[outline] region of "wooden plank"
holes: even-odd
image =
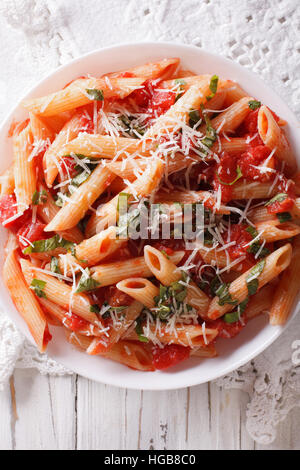
[[[15,375],[16,405],[19,419],[15,423],[15,449],[51,450],[62,449],[71,449],[75,446],[74,437],[74,412],[75,406],[74,387],[73,383],[75,379],[68,376],[63,377],[51,378],[40,375],[38,371],[32,370],[16,370]]]
[[[152,449],[159,450],[168,449],[176,449],[178,450],[186,448],[187,420],[188,400],[188,389],[184,389],[166,392],[143,392],[140,414],[140,436],[138,449]]]
[[[139,429],[140,392],[127,390],[104,385],[79,377],[78,382],[77,409],[77,448],[93,450],[102,449],[114,450],[121,449],[137,449]]]
[[[14,420],[12,410],[11,394],[9,385],[8,383],[0,394],[0,450],[12,450],[14,447]]]
[[[188,390],[187,428],[186,448],[192,450],[209,450],[214,448],[211,436],[211,418],[210,395],[210,390],[208,384],[205,384],[193,387]]]
[[[210,391],[211,423],[211,436],[212,448],[218,450],[223,450],[254,449],[254,442],[248,434],[245,428],[245,418],[246,406],[248,399],[247,395],[243,392],[238,390],[223,390],[215,384],[210,384]]]

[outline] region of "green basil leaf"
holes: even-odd
[[[248,103],[248,105],[251,110],[255,110],[259,108],[260,108],[261,104],[261,102],[256,100],[250,100]]]
[[[97,101],[103,101],[104,99],[104,95],[102,90],[100,89],[86,89],[87,94],[89,95],[90,99]]]
[[[59,266],[59,260],[58,258],[53,256],[51,259],[50,266],[50,270],[54,273],[61,274],[61,272]]]
[[[220,178],[217,172],[216,175],[221,184],[230,186],[237,182],[243,175],[241,170],[239,166],[237,166],[237,171],[236,169],[237,174],[236,178],[231,182],[229,183],[223,182]]]
[[[100,313],[100,309],[99,305],[95,304],[94,304],[90,306],[90,312],[98,314]]]
[[[235,312],[228,313],[223,316],[223,320],[227,323],[231,324],[236,322],[239,321],[239,316],[238,312],[235,311]]]
[[[90,275],[90,269],[86,268],[80,279],[77,287],[76,292],[77,293],[95,290],[96,289],[100,286],[100,283],[93,279]]]
[[[145,337],[143,333],[143,328],[142,324],[143,320],[143,316],[141,316],[136,320],[136,324],[135,331],[138,336],[139,340],[139,341],[144,342],[149,342],[148,338]]]
[[[218,84],[219,78],[217,75],[213,75],[211,78],[210,82],[210,86],[209,87],[212,93],[208,96],[205,98],[208,100],[212,99],[215,95],[217,91]]]
[[[35,205],[41,205],[46,203],[48,198],[48,195],[46,191],[44,190],[40,191],[42,192],[36,191],[35,191],[32,197],[32,204]]]
[[[72,179],[70,185],[77,187],[78,187],[82,184],[89,178],[90,175],[91,174],[86,171],[84,169],[84,171],[80,173]]]
[[[73,243],[62,238],[61,238],[58,234],[53,237],[48,239],[39,240],[32,242],[32,244],[23,250],[24,255],[25,254],[37,253],[48,252],[54,250],[57,248],[63,248],[67,250],[67,251],[72,249],[73,246],[74,248],[74,243]]]
[[[280,223],[283,223],[291,220],[292,218],[291,214],[288,212],[283,212],[281,213],[277,213],[276,215]]]
[[[44,287],[45,289],[46,283],[47,282],[37,279],[33,279],[30,286],[30,290],[31,288],[39,298],[46,298],[46,296],[45,292],[43,292]]]
[[[249,296],[254,295],[257,291],[259,284],[258,278],[260,274],[261,274],[264,268],[266,263],[265,259],[263,259],[257,263],[251,270],[247,277],[246,278],[246,282]]]
[[[280,193],[275,196],[269,201],[265,204],[265,208],[266,207],[274,203],[275,202],[281,202],[283,201],[288,197],[286,193]]]
[[[201,118],[200,114],[198,110],[193,110],[189,112],[189,125],[190,127],[194,127],[201,119]]]
[[[247,232],[251,235],[253,239],[257,237],[258,235],[258,231],[254,228],[256,227],[250,226],[249,225],[246,229]]]
[[[236,305],[238,301],[237,300],[233,300],[231,295],[229,292],[229,290],[230,284],[228,284],[224,283],[220,285],[216,291],[216,296],[220,297],[219,298],[219,305],[222,306],[226,304],[235,305]]]

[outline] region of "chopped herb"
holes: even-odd
[[[270,250],[269,249],[264,247],[265,248],[261,249],[261,242],[257,239],[256,241],[252,242],[247,250],[247,252],[248,252],[255,255],[259,252],[259,258],[263,258],[270,254]],[[250,226],[246,228],[246,231],[251,234],[251,235],[254,239],[259,235],[257,231],[254,227]]]
[[[182,79],[175,79],[175,84],[178,85],[179,85],[177,89],[177,94],[175,99],[175,103],[183,94],[185,90],[186,82],[186,81]]]
[[[281,213],[277,213],[276,215],[280,223],[283,223],[291,220],[292,218],[291,214],[288,212],[283,212]]]
[[[122,127],[124,133],[128,134],[133,138],[139,138],[139,136],[137,135],[143,136],[145,132],[145,128],[144,127],[140,125],[140,124],[136,117],[123,115],[118,118],[119,123]]]
[[[253,237],[251,238],[256,238],[258,235],[258,233],[256,229],[252,226],[248,226],[246,229],[246,231]]]
[[[35,205],[41,205],[46,203],[47,201],[48,196],[46,191],[44,190],[40,191],[42,192],[36,191],[35,191],[32,197],[32,204]]]
[[[161,252],[167,259],[171,259],[170,258],[167,254],[165,250],[161,250]]]
[[[74,243],[71,242],[62,238],[61,238],[58,234],[53,237],[48,239],[39,240],[32,242],[32,244],[23,250],[23,254],[39,253],[52,251],[56,249],[57,248],[63,248],[67,250],[67,251],[72,249],[74,247]]]
[[[104,95],[102,90],[98,89],[86,89],[87,94],[89,95],[90,99],[97,101],[103,101],[104,99]]]
[[[237,166],[236,172],[237,174],[236,178],[231,182],[229,183],[223,182],[220,178],[218,174],[217,172],[216,175],[221,184],[230,186],[237,182],[243,175],[241,170],[240,167],[241,166]]]
[[[39,298],[46,298],[46,295],[44,291],[43,291],[46,285],[46,282],[38,279],[33,279],[30,286],[30,290],[31,288]]]
[[[208,100],[212,99],[215,95],[217,91],[218,84],[219,78],[217,75],[213,75],[211,78],[210,85],[209,87],[212,93],[208,96],[205,98]]]
[[[137,318],[136,323],[135,331],[138,336],[139,341],[144,342],[149,342],[148,338],[145,337],[143,333],[144,333],[142,324],[144,319],[144,315],[141,315],[141,316]]]
[[[256,100],[250,100],[248,103],[249,107],[251,110],[255,110],[259,108],[260,108],[261,104],[261,102]]]
[[[269,201],[265,204],[265,208],[266,207],[276,202],[281,202],[283,201],[288,197],[286,193],[280,193],[275,196]]]
[[[189,112],[189,126],[192,127],[196,126],[197,124],[201,119],[201,118],[200,114],[198,110],[193,110]]]
[[[86,268],[79,281],[76,291],[76,293],[95,290],[96,289],[100,286],[100,283],[93,279],[90,275],[90,269]]]
[[[91,174],[86,171],[84,169],[84,171],[80,173],[72,179],[72,180],[70,184],[72,186],[78,187],[82,184],[89,178],[90,175]]]
[[[263,259],[257,263],[251,270],[246,279],[246,282],[249,296],[254,295],[257,291],[259,284],[258,278],[259,276],[262,272],[264,268],[266,263],[265,259]]]
[[[237,311],[229,313],[228,313],[223,316],[223,320],[227,323],[229,323],[229,324],[237,322],[239,319],[239,315]]]
[[[54,273],[61,274],[61,272],[59,266],[59,262],[58,258],[53,256],[51,259],[50,268],[50,270]]]
[[[206,137],[200,142],[204,145],[209,148],[211,148],[215,142],[217,138],[217,133],[215,129],[211,126],[211,122],[209,118],[205,112],[204,114],[204,107],[202,103],[201,108],[205,120],[206,126]]]
[[[100,313],[100,309],[99,305],[95,304],[94,304],[90,306],[90,312],[98,314]]]
[[[236,305],[238,301],[237,300],[233,300],[231,295],[229,292],[230,283],[224,283],[220,285],[216,291],[216,294],[219,298],[219,305],[222,306],[226,304],[235,305]]]

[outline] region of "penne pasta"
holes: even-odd
[[[22,259],[20,261],[23,274],[27,284],[29,287],[31,284],[33,279],[37,279],[45,283],[43,291],[47,299],[55,303],[69,311],[73,312],[89,322],[99,326],[99,321],[96,315],[90,309],[91,305],[90,301],[86,295],[80,293],[76,293],[69,285],[59,280],[51,274],[46,273],[32,265],[29,261]]]
[[[109,72],[98,78],[87,76],[75,79],[61,90],[22,102],[29,115],[23,121],[12,123],[8,136],[12,138],[14,164],[0,176],[0,221],[9,234],[4,265],[4,279],[13,301],[27,323],[40,351],[44,351],[51,338],[47,324],[62,327],[68,342],[89,355],[99,355],[140,371],[163,370],[191,357],[212,358],[217,355],[215,344],[219,337],[233,337],[253,318],[268,311],[271,325],[283,325],[288,318],[298,295],[300,239],[300,180],[294,152],[283,129],[288,123],[230,79],[208,74],[197,75],[181,67],[179,58],[167,58],[118,71]]]
[[[113,78],[109,80],[109,85],[104,78],[98,78],[78,79],[62,90],[51,94],[44,97],[25,100],[22,104],[29,112],[42,116],[47,117],[75,109],[88,104],[95,99],[101,100],[118,97],[122,99],[129,95],[136,88],[142,85],[145,79],[137,77],[135,78]],[[99,98],[93,93],[91,91],[101,92]]]
[[[298,282],[300,274],[300,239],[298,235],[293,242],[293,251],[290,264],[282,274],[276,289],[272,296],[272,304],[270,308],[270,321],[271,325],[283,325],[287,320],[291,312],[291,310],[296,300],[299,293],[299,282]]]
[[[228,290],[229,295],[232,297],[234,303],[231,302],[220,305],[219,301],[219,297],[215,297],[209,305],[208,313],[208,317],[213,320],[222,316],[226,313],[234,309],[234,305],[242,302],[247,298],[248,294],[247,279],[252,278],[252,270],[250,269],[243,274],[234,281],[231,284]],[[257,289],[260,289],[266,284],[275,278],[290,265],[292,250],[292,246],[288,243],[265,258],[265,264],[262,271],[257,278],[258,282]]]
[[[14,153],[14,169],[15,191],[18,207],[18,212],[24,212],[32,202],[32,198],[36,188],[36,167],[34,159],[30,159],[30,155],[32,151],[33,138],[30,126],[28,125],[16,138],[15,136],[13,141]]]
[[[48,343],[51,339],[45,315],[38,301],[33,293],[33,291],[28,288],[21,271],[20,264],[17,256],[16,251],[10,251],[6,257],[3,269],[3,278],[6,286],[16,307],[26,323],[34,340],[37,345],[40,352],[45,352]]]
[[[271,149],[276,149],[275,153],[279,160],[286,164],[290,174],[292,174],[296,171],[297,167],[295,156],[292,150],[284,133],[276,122],[276,121],[270,110],[265,106],[261,106],[258,113],[258,131],[261,138],[265,145],[266,145]]]
[[[85,214],[95,201],[106,189],[115,177],[108,169],[99,164],[93,172],[88,178],[69,198],[61,209],[47,226],[45,229],[46,232],[67,230],[72,228],[77,225],[79,221],[83,218]]]
[[[160,251],[150,246],[145,246],[144,251],[144,256],[146,265],[153,274],[163,285],[168,286],[177,282],[182,282],[182,272],[180,269],[176,269],[176,266],[172,260],[167,259]],[[198,288],[194,282],[191,281],[186,284],[187,289],[186,302],[197,310],[200,315],[205,315],[208,308],[209,300],[206,294]]]
[[[95,281],[99,282],[101,286],[106,286],[116,284],[121,281],[130,277],[151,277],[152,272],[147,265],[143,256],[136,258],[132,258],[127,260],[99,265],[91,268],[92,277]],[[170,256],[170,258],[175,264],[178,264],[184,255],[184,252],[179,251]]]

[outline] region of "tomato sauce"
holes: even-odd
[[[232,338],[238,335],[242,329],[246,326],[247,321],[245,316],[243,316],[241,321],[239,321],[232,323],[226,323],[224,320],[220,319],[211,322],[209,321],[206,322],[206,327],[209,328],[217,329],[218,331],[218,337],[224,338],[227,339]]]
[[[153,357],[153,365],[155,369],[162,370],[174,366],[179,363],[189,358],[190,354],[190,348],[175,344],[169,344],[171,345],[166,345],[162,348],[156,346],[152,349]]]
[[[72,331],[76,332],[87,329],[90,325],[89,322],[75,314],[75,313],[70,314],[72,315],[66,314],[66,315],[63,321],[64,325]]]
[[[17,215],[18,211],[16,199],[15,194],[5,195],[0,199],[0,221],[4,227],[12,231],[13,232],[17,232],[21,227],[24,223],[28,217],[31,211],[29,209],[25,211],[21,216],[16,219],[6,223],[6,219],[7,220]]]

